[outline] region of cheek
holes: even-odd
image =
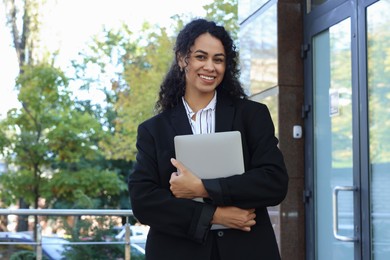
[[[224,63],[222,64],[218,64],[218,67],[217,68],[219,73],[224,73],[226,69],[226,64]]]
[[[197,71],[198,71],[196,67],[192,66],[189,66],[188,64],[187,68],[186,77],[189,78],[193,78],[197,77],[198,73]]]
[[[187,68],[187,70],[185,76],[186,82],[191,82],[193,81],[195,76],[194,75],[193,70],[192,72],[191,68]]]
[[[222,67],[218,69],[218,73],[223,77],[225,73],[226,69],[225,70],[225,66]]]

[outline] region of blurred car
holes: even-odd
[[[145,249],[146,240],[149,229],[149,227],[145,226],[141,226],[131,225],[130,228],[130,241],[131,243],[139,246],[143,249]],[[120,226],[118,227],[114,227],[114,230],[118,233],[115,235],[115,239],[120,241],[125,240],[125,236],[126,232],[125,226]]]
[[[35,245],[23,244],[24,243],[30,243],[34,241],[30,235],[23,232],[0,232],[0,243],[14,242],[23,243],[21,244],[13,244],[9,245],[5,244],[0,244],[0,259],[9,259],[13,256],[19,255],[21,259],[28,256],[35,257]],[[42,236],[42,255],[43,259],[54,260],[60,260],[65,258],[61,255],[67,250],[67,244],[70,243],[66,240],[58,237],[50,237]]]

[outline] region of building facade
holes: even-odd
[[[238,0],[240,30],[239,37],[242,81],[252,99],[267,104],[271,112],[290,176],[289,193],[282,204],[269,210],[278,240],[282,259],[390,259],[390,177],[390,0]]]

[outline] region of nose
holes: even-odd
[[[212,59],[207,59],[205,62],[204,66],[203,67],[204,70],[213,72],[215,69],[214,64]]]

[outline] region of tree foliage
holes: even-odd
[[[74,63],[75,68],[79,71],[79,78],[88,83],[83,87],[88,88],[99,86],[106,93],[107,111],[112,116],[106,125],[111,131],[112,136],[99,143],[104,149],[106,158],[116,160],[122,159],[128,161],[134,160],[136,151],[135,146],[137,128],[140,123],[154,114],[154,107],[160,83],[172,60],[172,39],[167,33],[165,28],[161,28],[145,23],[140,33],[136,34],[125,25],[119,30],[104,30],[102,34],[95,37],[90,45],[82,54],[82,59]],[[92,78],[87,77],[93,68],[101,72],[102,77]]]
[[[236,41],[238,40],[238,31],[239,27],[238,22],[238,5],[237,0],[216,0],[211,3],[203,7],[206,12],[206,18],[215,21],[220,24],[224,26],[226,30],[230,33],[231,37]]]
[[[42,53],[40,34],[41,7],[46,1],[30,0],[19,1],[13,0],[4,0],[7,19],[19,63],[19,75],[16,82],[19,100],[22,105],[21,109],[13,109],[8,112],[7,118],[0,123],[0,151],[11,167],[7,173],[2,175],[0,196],[6,206],[22,198],[19,202],[21,208],[27,201],[27,206],[32,205],[37,208],[39,199],[44,199],[46,204],[39,206],[68,208],[77,207],[95,208],[100,207],[117,207],[119,203],[123,201],[121,194],[126,188],[121,171],[116,168],[115,163],[105,161],[98,144],[108,135],[102,128],[106,127],[102,119],[106,116],[100,105],[92,106],[91,102],[74,100],[68,86],[69,80],[63,72],[53,66],[55,54],[46,54]]]
[[[390,101],[390,33],[388,29],[390,25],[389,18],[385,19],[372,19],[367,25],[367,43],[368,49],[367,53],[368,57],[367,63],[369,109],[370,153],[371,164],[389,163],[390,159],[390,138],[389,134],[390,124],[390,109],[389,105]],[[376,17],[387,17],[390,10],[390,3],[384,0],[378,13],[374,12]]]
[[[23,108],[10,110],[7,117],[0,125],[0,130],[3,136],[0,148],[7,160],[16,169],[0,176],[3,187],[1,195],[9,203],[14,203],[17,198],[22,197],[30,204],[38,208],[38,201],[41,197],[46,199],[48,206],[61,199],[72,205],[75,200],[84,201],[80,198],[94,198],[118,193],[126,187],[118,178],[117,173],[94,167],[92,163],[84,163],[95,161],[102,158],[97,145],[98,141],[103,138],[104,133],[98,121],[88,113],[75,109],[67,87],[68,81],[61,71],[47,64],[42,64],[34,66],[27,66],[23,68],[24,73],[19,75],[17,81],[19,92],[18,98]],[[97,206],[90,203],[84,203],[84,207]]]

